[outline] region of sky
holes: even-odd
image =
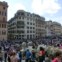
[[[47,21],[50,20],[58,22],[62,24],[62,0],[0,0],[1,1],[6,1],[7,2],[9,6],[8,7],[8,20],[10,20],[14,15],[17,11],[18,10],[25,10],[25,11],[37,14],[43,17],[45,17],[46,22]]]

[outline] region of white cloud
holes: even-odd
[[[22,10],[26,10],[25,6],[19,3],[18,2],[15,6],[16,11],[17,10],[22,9]]]
[[[25,6],[20,3],[17,3],[13,4],[9,4],[8,11],[8,19],[9,19],[14,16],[14,15],[17,11],[18,10],[26,10]]]
[[[42,11],[41,7],[42,5],[41,0],[33,0],[32,4],[32,8],[34,13],[40,14],[41,10]]]
[[[61,8],[59,4],[58,3],[57,4],[58,0],[32,0],[33,2],[32,1],[32,6],[33,12],[38,14],[42,14],[46,13],[51,14],[57,13]]]

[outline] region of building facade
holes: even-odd
[[[35,15],[36,19],[35,18],[36,24],[36,38],[39,38],[45,36],[46,32],[45,27],[46,23],[45,25],[46,21],[45,23],[45,18],[38,15]]]
[[[8,33],[9,37],[10,37],[18,39],[31,39],[35,38],[35,29],[36,31],[35,26],[35,21],[33,15],[31,13],[23,11],[24,10],[18,10],[14,17],[10,20],[9,19],[8,26],[8,31],[9,35]],[[11,37],[11,35],[12,35],[12,36]]]
[[[46,36],[52,36],[52,34],[51,29],[52,21],[46,21]]]
[[[62,25],[61,27],[61,37],[62,35]]]
[[[8,23],[8,38],[13,39],[30,39],[39,38],[44,36],[48,36],[61,35],[62,31],[61,27],[62,28],[61,26],[62,25],[56,22],[49,21],[45,21],[45,18],[33,13],[30,13],[23,10],[18,10],[14,16],[14,17],[9,20]]]
[[[61,35],[61,24],[56,22],[48,21],[46,23],[46,35],[48,36]]]
[[[0,3],[0,40],[2,41],[3,40],[7,40],[7,10],[8,6],[7,2],[3,2],[5,1],[1,2]]]
[[[56,35],[61,35],[61,24],[56,22],[53,22],[52,24],[52,28],[51,29],[53,30],[53,34]]]

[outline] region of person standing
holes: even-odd
[[[39,56],[38,62],[43,62],[45,59],[45,52],[44,48],[40,47]]]
[[[55,55],[56,57],[51,61],[54,62],[62,62],[61,60],[62,58],[62,53],[58,51],[58,53],[57,51]]]
[[[31,62],[31,51],[30,53],[29,49],[27,49],[26,54],[26,62]]]
[[[18,52],[17,51],[18,62],[21,62],[22,60],[22,51],[21,53],[20,48]]]
[[[0,61],[2,62],[3,60],[3,54],[1,46],[0,48]]]
[[[11,58],[10,56],[10,61],[13,62],[18,62],[18,59],[15,51],[13,51],[12,54]]]
[[[35,62],[36,58],[36,54],[34,50],[32,50],[31,57],[31,62]]]
[[[5,62],[7,62],[7,54],[6,50],[4,54]]]

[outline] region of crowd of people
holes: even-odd
[[[3,62],[1,61],[8,62],[62,62],[62,51],[57,51],[53,54],[49,54],[47,51],[47,50],[44,49],[46,48],[40,47],[39,46],[39,50],[37,50],[38,46],[43,44],[46,45],[46,47],[47,49],[47,46],[50,46],[58,47],[62,49],[62,39],[56,39],[58,38],[53,39],[47,38],[41,38],[37,39],[34,39],[30,41],[31,40],[21,40],[19,43],[10,41],[2,42],[0,42],[0,61]],[[30,48],[27,47],[31,47],[31,51]]]
[[[55,52],[55,54],[54,55],[50,54],[42,47],[41,46],[37,52],[37,48],[39,47],[34,44],[29,45],[31,44],[28,45],[27,43],[27,45],[23,44],[23,45],[15,47],[16,46],[11,45],[10,47],[6,47],[4,51],[4,56],[3,54],[3,53],[2,51],[1,53],[2,49],[0,49],[0,60],[1,62],[3,59],[3,55],[4,57],[4,61],[5,62],[61,62],[62,58],[62,52],[60,51]],[[31,50],[28,48],[29,46],[32,47],[32,50]]]
[[[22,48],[20,48],[16,49],[12,47],[13,48],[11,48],[6,52],[5,53],[5,62],[62,62],[62,52],[60,51],[55,52],[55,54],[53,55],[46,52],[48,51],[44,51],[46,50],[42,47],[41,46],[37,52],[37,50],[34,45],[33,47],[32,45],[32,50],[30,51],[31,50],[27,48],[27,49],[22,50]],[[0,58],[1,61],[3,59],[1,58]]]

